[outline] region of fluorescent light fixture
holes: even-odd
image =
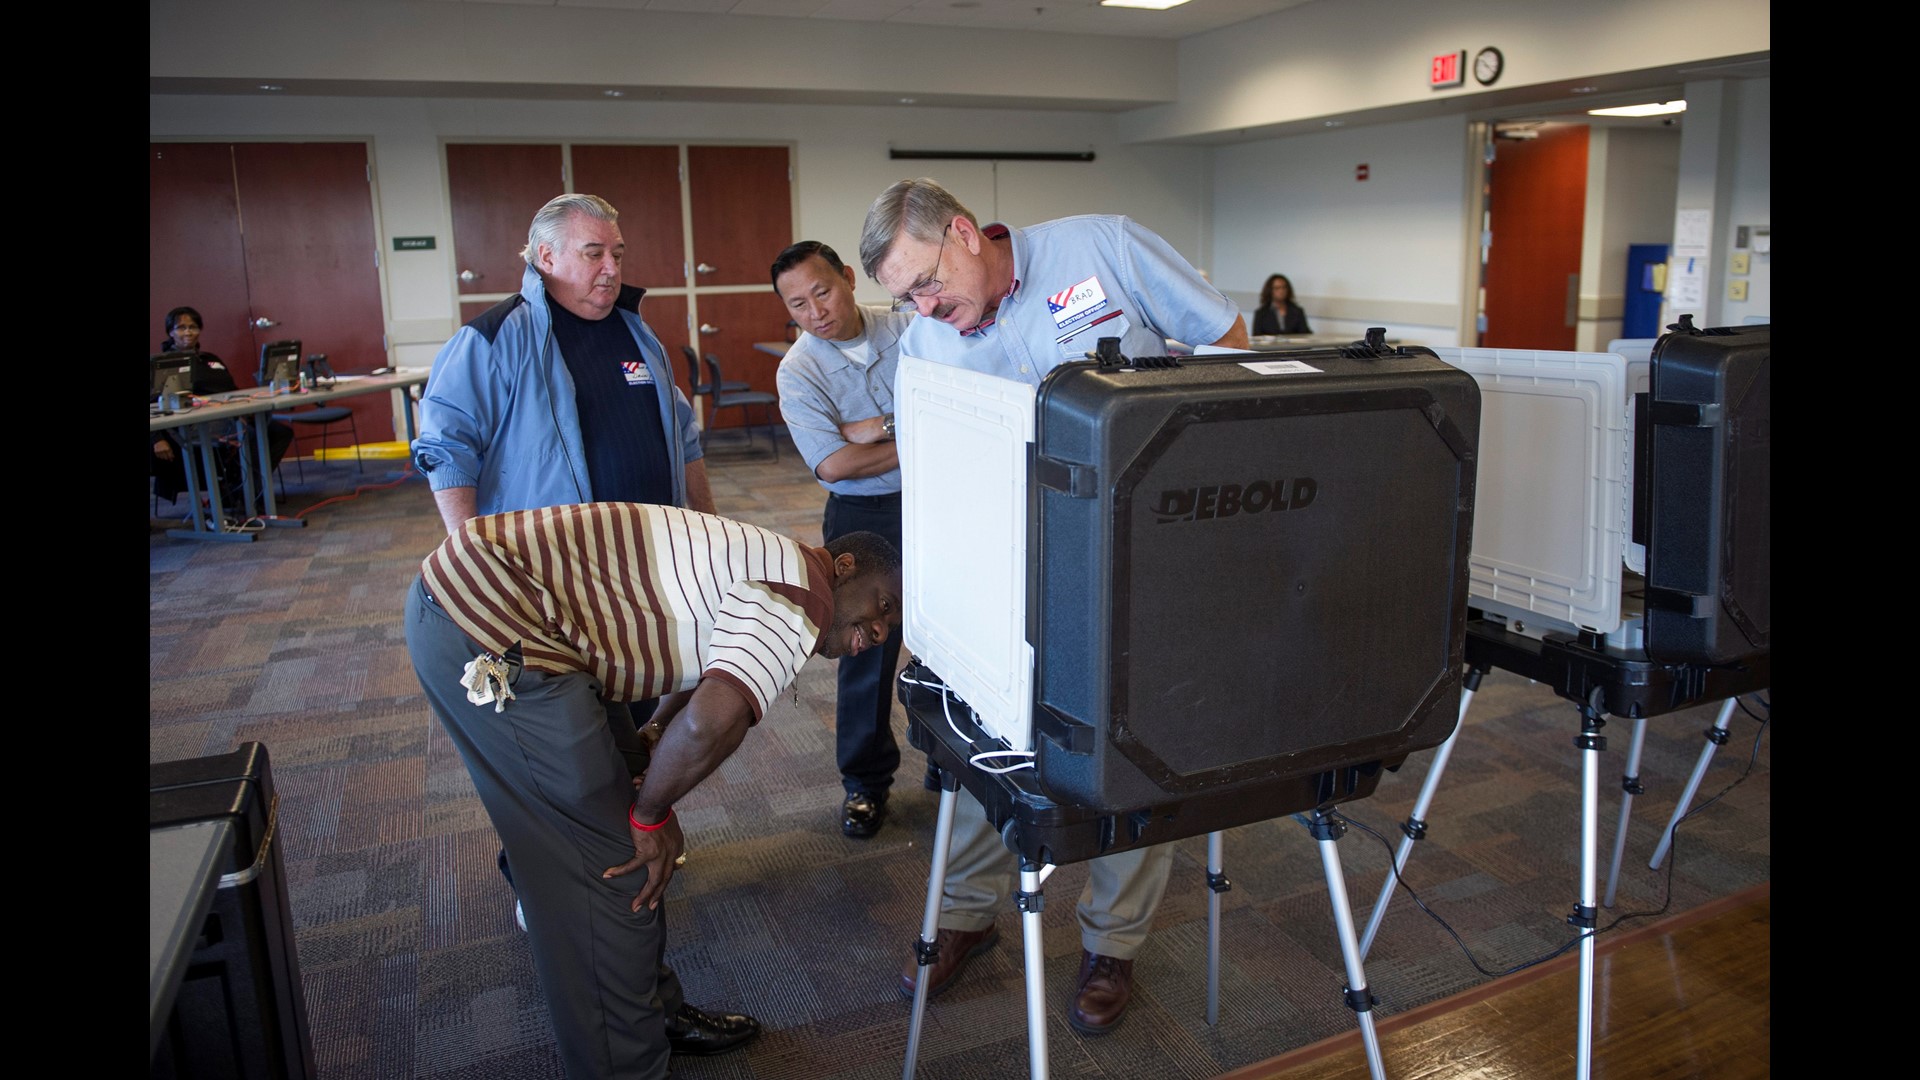
[[[1675,100],[1661,103],[1651,103],[1621,107],[1587,110],[1590,115],[1630,117],[1639,117],[1663,115],[1684,112],[1688,106],[1684,100]]]
[[[1157,10],[1164,10],[1184,4],[1189,0],[1100,0],[1101,6]]]

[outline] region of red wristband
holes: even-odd
[[[655,831],[665,826],[672,817],[673,812],[670,807],[665,817],[653,824],[645,824],[639,821],[636,816],[637,804],[630,808],[629,821],[633,828],[645,832]]]

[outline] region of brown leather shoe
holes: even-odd
[[[990,926],[982,931],[965,931],[941,928],[936,935],[937,956],[935,962],[926,969],[930,972],[929,999],[944,991],[975,956],[979,955],[998,942],[997,926]],[[900,977],[900,986],[903,994],[911,998],[915,992],[920,968],[916,957],[909,960]]]
[[[1083,949],[1083,959],[1079,975],[1076,999],[1068,1014],[1069,1023],[1083,1034],[1094,1035],[1105,1034],[1118,1024],[1130,1000],[1132,983],[1133,961],[1088,952]]]

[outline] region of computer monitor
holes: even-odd
[[[166,394],[185,394],[191,392],[193,372],[196,354],[184,351],[170,351],[150,357],[150,402]]]
[[[296,339],[272,342],[262,347],[260,365],[257,378],[259,386],[271,386],[277,379],[290,388],[300,386],[301,341]]]

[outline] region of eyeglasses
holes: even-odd
[[[942,287],[942,281],[929,275],[938,273],[944,254],[944,247],[951,222],[943,230],[942,239],[935,265],[924,279],[908,288],[904,297],[894,297],[892,307],[895,312],[917,311],[917,304],[914,298],[930,296],[939,292]]]

